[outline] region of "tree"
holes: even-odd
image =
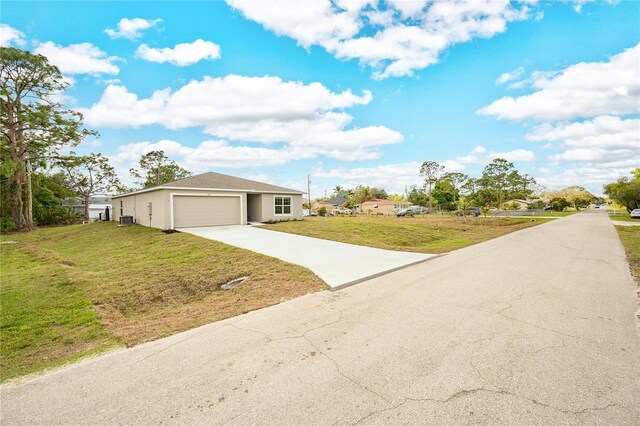
[[[89,216],[89,207],[91,196],[98,193],[107,193],[117,189],[121,185],[113,167],[109,164],[108,159],[101,154],[93,154],[86,156],[75,156],[72,152],[72,155],[59,157],[57,160],[57,165],[66,171],[70,184],[77,194],[83,198],[84,204],[84,215],[87,220]]]
[[[388,197],[386,191],[382,188],[373,187],[358,185],[353,191],[350,195],[350,205],[356,205],[375,198],[382,199],[387,199]]]
[[[428,197],[425,192],[424,188],[416,186],[417,185],[412,185],[409,190],[407,196],[407,200],[414,205],[424,206],[428,206]]]
[[[420,175],[424,177],[425,188],[428,188],[429,208],[432,209],[432,194],[431,194],[433,185],[439,180],[444,167],[436,162],[432,161],[428,161],[422,163],[420,170]]]
[[[636,168],[631,173],[632,177],[621,177],[615,182],[605,185],[603,189],[604,194],[619,204],[623,206],[630,212],[635,209],[640,208],[640,168]]]
[[[76,195],[69,188],[65,175],[61,172],[52,175],[48,175],[44,173],[38,172],[32,174],[33,188],[33,210],[34,222],[38,225],[50,225],[71,224],[81,217],[74,209],[63,206],[64,199]]]
[[[449,182],[453,187],[455,197],[454,198],[453,202],[456,203],[459,197],[459,191],[465,184],[468,180],[469,176],[463,173],[457,172],[448,172],[443,175],[442,180]]]
[[[501,158],[496,158],[484,168],[480,182],[481,186],[491,194],[492,201],[495,202],[495,207],[500,208],[505,197],[509,184],[509,178],[515,170],[513,163]]]
[[[550,204],[553,210],[558,212],[563,211],[571,204],[565,199],[560,197],[556,197],[552,199],[551,198]]]
[[[579,186],[572,186],[547,194],[551,198],[563,198],[576,208],[578,210],[581,208],[585,208],[597,198],[583,187]]]
[[[433,197],[437,201],[439,206],[444,210],[455,210],[455,201],[457,198],[457,191],[451,182],[443,180],[439,180],[435,185],[432,193]]]
[[[178,165],[175,161],[169,160],[163,151],[159,150],[150,152],[141,156],[139,163],[140,170],[130,169],[131,175],[143,181],[142,184],[143,188],[146,188],[159,185],[188,177],[191,173]]]
[[[546,203],[542,200],[537,200],[532,202],[526,207],[530,210],[541,210],[545,208],[546,207]]]
[[[8,201],[7,213],[18,230],[30,229],[33,225],[32,195],[31,186],[31,167],[34,162],[41,161],[63,146],[69,144],[76,145],[87,136],[97,134],[82,128],[82,115],[54,101],[54,96],[65,90],[68,86],[58,68],[50,64],[46,57],[11,47],[1,47],[0,52],[0,116],[1,130],[0,143],[1,171],[3,179],[3,202]]]

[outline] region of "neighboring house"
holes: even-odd
[[[334,209],[343,205],[347,202],[349,201],[349,198],[337,196],[327,200],[326,203],[332,205]]]
[[[90,198],[89,211],[89,220],[95,220],[99,218],[101,212],[104,217],[106,207],[112,208],[112,200],[111,196],[94,196]],[[84,199],[81,197],[71,197],[63,199],[62,203],[63,206],[71,208],[84,217],[85,209]]]
[[[172,229],[184,227],[195,227],[225,225],[243,225],[249,222],[261,222],[302,219],[303,215],[303,192],[259,182],[212,172],[208,172],[157,186],[119,195],[113,197],[113,207],[112,216],[117,222],[121,216],[133,216],[135,223],[161,229]]]
[[[384,199],[371,199],[356,206],[356,211],[359,213],[371,214],[394,215],[398,210],[402,209],[407,208],[413,204],[406,201],[396,201]]]
[[[325,201],[314,201],[312,204],[312,212],[317,213],[320,208],[325,207],[327,214],[331,213],[334,209],[339,207],[346,203],[350,199],[343,197],[334,197]]]
[[[318,210],[323,207],[326,209],[327,214],[329,214],[336,206],[327,202],[322,202],[315,201],[312,205],[312,212],[314,213],[318,213]]]
[[[516,204],[519,206],[519,210],[526,210],[528,207],[532,202],[532,201],[525,200],[519,199],[512,199],[505,201],[502,206]]]

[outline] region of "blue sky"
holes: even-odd
[[[600,194],[602,185],[640,165],[640,2],[534,2],[518,3],[474,1],[466,3],[383,1],[350,2],[322,0],[288,3],[275,1],[231,0],[220,2],[2,2],[0,42],[45,54],[69,79],[71,86],[60,99],[84,113],[87,126],[100,132],[100,139],[82,142],[78,152],[100,152],[109,156],[125,181],[130,181],[127,171],[145,151],[161,149],[191,172],[216,171],[306,189],[306,175],[312,174],[312,195],[318,196],[335,186],[376,185],[395,193],[418,181],[419,163],[434,159],[450,169],[477,176],[485,164],[497,155],[514,161],[519,169],[534,176],[549,189],[578,184]]]

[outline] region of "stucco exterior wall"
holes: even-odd
[[[154,191],[145,193],[129,195],[113,199],[113,220],[119,221],[121,206],[122,201],[123,216],[133,216],[135,223],[161,229],[165,229],[167,214],[167,206],[162,191]],[[149,201],[152,203],[152,213],[150,217],[148,207]]]
[[[262,194],[262,222],[275,221],[300,220],[303,218],[303,196],[300,194]],[[291,197],[291,215],[275,215],[275,196]]]
[[[371,214],[394,215],[398,210],[407,206],[407,203],[383,203],[375,201],[366,201],[360,205],[359,212],[367,214]],[[377,205],[377,209],[373,207]]]
[[[263,222],[263,215],[262,213],[263,209],[263,205],[262,194],[247,194],[247,220],[253,222]]]
[[[136,223],[142,225],[162,229],[169,229],[173,226],[171,221],[172,213],[172,207],[171,202],[172,194],[194,195],[196,196],[239,195],[241,200],[242,219],[241,224],[247,224],[247,220],[250,215],[252,220],[263,222],[274,221],[299,220],[303,218],[303,196],[299,194],[249,194],[238,191],[218,191],[167,189],[159,189],[159,190],[138,194],[127,195],[113,199],[113,220],[118,221],[120,216],[120,203],[122,202],[123,215],[133,216]],[[291,215],[275,215],[275,196],[291,197]],[[152,202],[152,215],[150,221],[148,213],[148,202]],[[251,207],[247,204],[248,196],[252,197]],[[258,216],[259,219],[252,219]],[[251,208],[251,213],[247,210]]]

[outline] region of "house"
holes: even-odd
[[[532,201],[525,200],[519,199],[512,199],[505,201],[502,206],[509,206],[517,203],[519,211],[520,210],[526,210],[528,207],[532,202]]]
[[[349,201],[349,199],[345,197],[338,196],[330,198],[325,202],[331,205],[335,208],[342,206],[347,202]]]
[[[345,204],[349,199],[345,197],[336,196],[329,199],[325,201],[314,201],[312,205],[312,212],[317,213],[320,208],[324,207],[327,213],[331,212],[335,209]]]
[[[249,222],[261,222],[302,219],[303,192],[250,180],[212,172],[208,172],[157,186],[135,191],[130,193],[114,196],[112,216],[117,222],[121,216],[132,216],[135,223],[161,229],[172,229],[186,227],[197,227],[223,225],[243,225]]]
[[[102,196],[91,196],[89,204],[89,220],[93,221],[99,219],[101,212],[104,217],[106,207],[107,208],[112,209],[112,201],[111,196],[106,195]],[[65,199],[61,202],[63,206],[73,209],[79,214],[84,217],[85,211],[85,203],[83,197],[70,197]]]
[[[319,209],[323,208],[324,207],[328,215],[336,206],[327,202],[324,202],[314,201],[312,205],[312,212],[317,214]]]
[[[362,203],[355,208],[358,213],[372,214],[393,215],[400,209],[407,208],[413,204],[406,201],[396,201],[384,199],[379,199],[375,198]]]

